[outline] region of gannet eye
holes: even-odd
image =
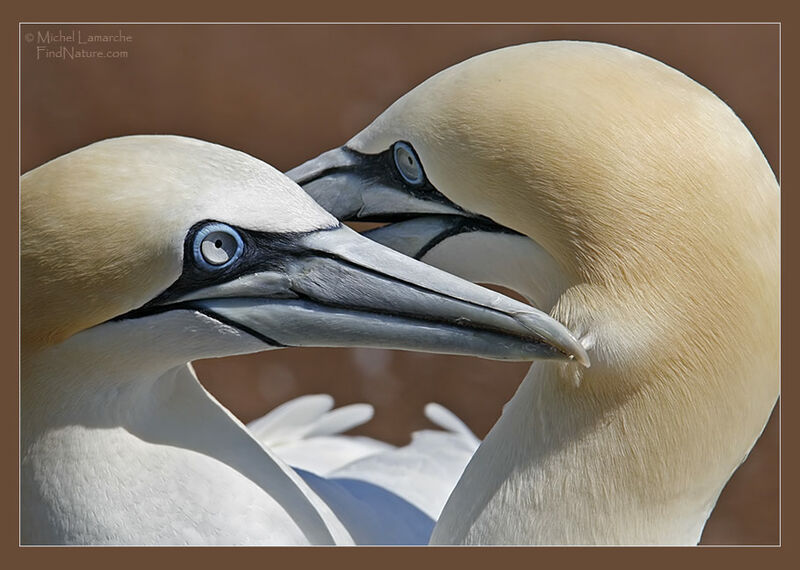
[[[234,262],[241,254],[244,248],[243,242],[237,231],[225,224],[219,223],[211,223],[199,229],[194,239],[193,250],[194,258],[198,265],[208,270],[213,270],[223,268]]]
[[[414,186],[419,186],[425,182],[425,176],[419,159],[411,145],[405,142],[399,141],[394,144],[393,152],[395,164],[402,178],[408,183]]]

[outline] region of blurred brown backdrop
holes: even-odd
[[[771,25],[122,25],[27,25],[22,27],[21,160],[23,172],[63,153],[103,138],[132,134],[178,134],[201,138],[248,152],[284,170],[349,139],[395,99],[432,74],[470,56],[507,45],[552,39],[576,39],[608,42],[643,52],[685,72],[724,99],[749,127],[776,172],[778,168],[778,27]],[[376,407],[376,419],[355,431],[398,444],[406,443],[412,430],[431,427],[421,412],[425,403],[436,400],[453,410],[482,438],[490,428],[528,369],[526,364],[492,362],[478,359],[365,349],[291,349],[195,363],[204,385],[244,422],[252,420],[285,400],[308,393],[331,393],[339,405],[365,400]],[[778,542],[778,424],[776,411],[757,446],[726,488],[706,528],[703,544],[773,544]],[[102,51],[128,52],[104,59],[62,59],[55,50],[61,45],[93,50],[97,44],[77,45],[91,34],[114,34],[119,32],[130,41],[102,44]],[[47,32],[73,34],[71,42],[47,45],[42,36]]]

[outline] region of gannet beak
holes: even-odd
[[[465,233],[508,234],[526,237],[518,233],[497,224],[489,220],[468,218],[449,215],[445,216],[429,215],[389,224],[367,231],[360,234],[369,239],[415,259],[420,260],[431,250],[446,239]]]
[[[492,359],[519,360],[550,359],[576,361],[588,366],[588,358],[583,347],[562,324],[540,311],[436,269],[373,242],[342,225],[327,229],[299,234],[267,234],[239,229],[244,246],[239,269],[227,269],[223,278],[210,282],[184,260],[184,274],[168,289],[152,301],[120,318],[136,318],[172,310],[194,310],[251,334],[274,346],[376,347],[479,356]]]
[[[448,199],[429,184],[415,187],[407,185],[392,166],[393,158],[391,150],[376,154],[364,154],[344,146],[323,153],[285,173],[294,181],[301,186],[323,207],[341,221],[395,221],[422,214],[446,214],[480,218],[467,212]]]

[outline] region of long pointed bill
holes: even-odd
[[[379,245],[343,226],[279,239],[268,245],[271,263],[225,283],[202,288],[149,308],[147,312],[175,309],[194,309],[253,334],[275,346],[351,346],[376,347],[479,356],[492,359],[523,360],[543,359],[574,360],[588,366],[588,358],[582,346],[564,326],[546,314],[521,303],[448,274]],[[281,259],[277,268],[274,259]]]

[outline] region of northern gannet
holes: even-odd
[[[433,532],[432,543],[487,544],[696,544],[721,490],[759,437],[779,394],[778,354],[779,184],[754,139],[730,108],[704,87],[662,63],[629,50],[605,44],[559,41],[514,46],[480,55],[438,73],[407,93],[341,148],[331,150],[287,173],[339,219],[385,221],[414,218],[369,232],[370,238],[476,282],[501,284],[514,288],[577,334],[591,357],[590,369],[571,363],[535,363],[461,477]]]
[[[337,486],[305,474],[316,485],[337,493],[335,511],[297,474],[267,450],[199,385],[190,360],[293,346],[374,346],[474,354],[501,359],[574,358],[585,362],[586,353],[566,329],[547,315],[389,250],[342,226],[285,176],[252,156],[206,142],[172,136],[132,136],[98,142],[53,160],[21,176],[21,538],[23,543],[137,544],[351,544],[358,529]]]

